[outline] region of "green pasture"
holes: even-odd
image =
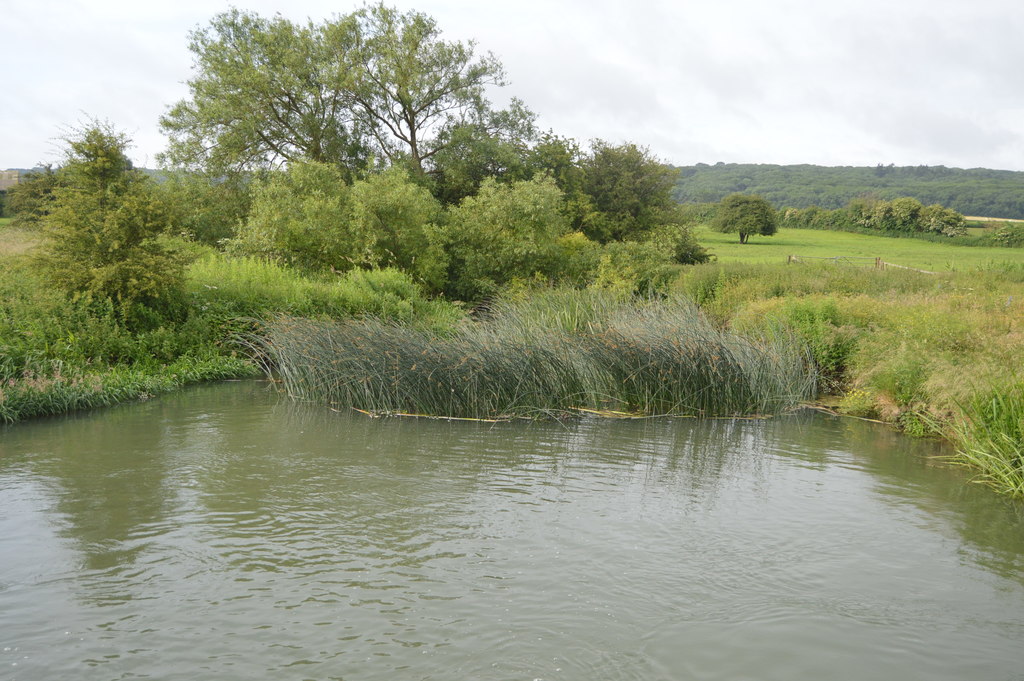
[[[739,244],[737,235],[719,233],[704,227],[698,227],[693,231],[699,242],[717,256],[721,263],[785,263],[789,255],[824,258],[840,256],[880,258],[889,263],[933,271],[960,271],[991,267],[1008,263],[1024,266],[1024,249],[963,246],[939,243],[911,238],[894,238],[833,231],[794,229],[780,229],[776,235],[768,237],[754,235],[747,244]]]

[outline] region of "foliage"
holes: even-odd
[[[5,213],[11,215],[14,219],[13,226],[22,227],[39,227],[50,210],[53,198],[53,193],[59,183],[58,175],[51,166],[47,165],[40,171],[33,171],[19,178],[19,182],[7,190]]]
[[[590,238],[601,243],[639,238],[656,226],[678,221],[671,195],[675,172],[650,155],[648,150],[632,144],[613,146],[597,139],[592,145],[590,154],[582,160],[582,190],[589,200],[589,210],[583,219],[582,231]]]
[[[691,228],[683,224],[671,223],[655,227],[645,234],[644,241],[656,244],[659,249],[666,254],[671,262],[682,265],[689,265],[707,263],[712,259],[711,254],[698,243]]]
[[[1003,226],[999,227],[992,236],[992,239],[996,244],[1007,247],[1024,247],[1024,223],[1004,223]]]
[[[367,132],[374,148],[394,163],[407,157],[414,171],[422,171],[424,162],[449,144],[452,129],[469,124],[484,125],[488,120],[489,104],[483,95],[486,85],[504,85],[504,72],[498,60],[491,54],[475,59],[474,44],[444,41],[434,19],[415,10],[403,14],[378,2],[358,11],[345,23],[351,30],[352,48],[345,53],[346,67],[353,78],[349,87],[354,113],[362,129]]]
[[[646,295],[654,294],[669,285],[679,273],[673,265],[670,252],[656,242],[648,241],[609,242],[603,246],[594,282],[595,286],[624,294],[636,293]]]
[[[834,297],[809,296],[800,298],[787,298],[782,305],[775,308],[773,318],[790,330],[806,343],[818,369],[824,386],[831,390],[842,384],[847,369],[865,328],[847,313],[841,311]]]
[[[835,210],[862,196],[872,196],[883,201],[910,196],[925,204],[940,204],[965,215],[991,216],[1005,218],[1024,218],[1024,173],[1016,171],[947,168],[943,166],[926,166],[826,167],[807,165],[732,164],[719,163],[714,165],[700,164],[680,168],[673,196],[679,202],[717,202],[730,193],[741,192],[762,195],[777,208],[789,207],[802,209],[814,206]]]
[[[166,306],[172,302],[181,285],[185,257],[162,237],[171,224],[171,213],[156,193],[148,177],[133,169],[124,152],[130,141],[107,124],[95,123],[67,140],[66,160],[60,172],[60,186],[54,189],[52,204],[44,223],[49,238],[40,251],[39,264],[56,286],[72,294],[112,299],[126,313],[136,304]]]
[[[838,407],[840,413],[860,418],[866,418],[873,419],[878,416],[876,406],[877,397],[871,390],[859,389],[855,388],[844,393]]]
[[[456,204],[465,198],[476,194],[485,178],[491,177],[500,182],[528,179],[532,175],[525,157],[528,153],[528,142],[534,135],[531,114],[514,101],[509,111],[491,114],[492,124],[465,123],[446,131],[442,140],[443,144],[431,159],[429,174],[430,185],[435,196],[446,206]]]
[[[371,175],[353,185],[350,193],[352,229],[361,234],[373,234],[374,238],[371,259],[374,266],[399,268],[411,274],[429,290],[437,292],[443,289],[447,274],[447,259],[437,225],[442,220],[441,207],[426,188],[414,183],[402,167],[394,167],[386,171]]]
[[[202,173],[190,172],[169,173],[165,181],[157,186],[163,201],[172,210],[175,227],[192,239],[203,244],[216,246],[235,236],[239,226],[244,222],[249,213],[252,199],[249,179],[239,175],[220,177],[210,177]]]
[[[378,3],[319,24],[296,24],[278,15],[271,19],[234,9],[216,16],[207,27],[193,31],[189,48],[195,57],[194,76],[189,82],[190,97],[174,105],[160,123],[171,140],[163,160],[179,167],[205,170],[216,176],[231,171],[276,167],[301,160],[334,164],[351,180],[370,165],[372,154],[393,164],[408,163],[413,172],[422,173],[425,162],[452,142],[452,131],[467,124],[489,130],[505,120],[493,114],[483,92],[488,85],[503,85],[503,68],[491,54],[476,59],[473,44],[443,40],[434,19],[416,11],[403,13]]]
[[[309,161],[291,164],[286,171],[275,172],[254,185],[252,208],[247,222],[239,228],[237,235],[227,243],[228,252],[238,255],[263,257],[307,269],[344,271],[373,263],[377,236],[365,223],[352,221],[351,188],[345,184],[342,172],[334,165]]]
[[[478,418],[574,413],[580,410],[619,410],[652,414],[740,414],[776,412],[794,405],[813,391],[813,379],[798,348],[788,341],[755,341],[711,328],[692,305],[682,304],[617,302],[616,296],[596,305],[591,292],[570,292],[554,307],[581,312],[570,321],[560,313],[553,319],[532,303],[499,304],[485,320],[464,325],[453,335],[441,336],[406,326],[368,320],[335,324],[284,318],[271,325],[264,346],[290,394],[296,397],[381,413],[411,413]]]
[[[814,206],[801,210],[789,208],[783,212],[783,224],[788,227],[838,230],[869,233],[876,232],[891,234],[932,234],[950,237],[958,237],[966,234],[965,216],[936,204],[924,207],[917,199],[903,197],[888,201],[862,197],[850,202],[845,208],[831,211]]]
[[[322,25],[297,25],[278,15],[271,19],[234,9],[215,16],[208,26],[191,32],[189,48],[194,56],[194,76],[188,83],[191,98],[176,103],[159,122],[170,140],[162,161],[177,167],[206,171],[215,177],[234,171],[276,167],[286,162],[306,159],[354,170],[365,166],[367,153],[354,126],[349,85],[352,77],[343,56],[355,46],[354,20],[350,16]]]
[[[282,312],[328,318],[366,315],[406,321],[442,332],[453,327],[464,314],[450,303],[427,299],[408,276],[395,270],[355,271],[343,277],[307,278],[295,271],[263,261],[232,259],[210,250],[188,269],[184,311],[169,317],[149,310],[146,325],[128,324],[110,299],[71,299],[58,290],[24,257],[3,256],[0,273],[0,422],[138,399],[194,381],[253,375],[254,365],[239,358],[233,337],[253,330],[251,317],[268,317]]]
[[[449,211],[449,221],[444,233],[451,257],[448,293],[459,300],[476,300],[497,293],[499,289],[515,279],[529,279],[535,276],[552,277],[565,268],[559,264],[559,238],[570,231],[562,209],[562,194],[549,177],[539,177],[532,180],[500,185],[492,179],[485,180],[476,196],[467,198]]]
[[[750,235],[758,234],[764,236],[771,236],[777,232],[777,221],[775,211],[769,203],[760,196],[739,194],[730,194],[722,200],[716,212],[712,228],[723,233],[738,233],[741,245],[747,243]]]
[[[353,270],[342,276],[330,275],[311,277],[289,268],[262,259],[229,257],[211,253],[193,263],[188,272],[188,290],[192,306],[226,323],[235,318],[264,318],[279,314],[313,317],[340,318],[365,315],[445,327],[453,323],[462,313],[446,301],[428,299],[408,274],[394,269],[370,270]]]

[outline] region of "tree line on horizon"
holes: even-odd
[[[832,167],[812,165],[736,164],[717,163],[713,165],[700,163],[690,166],[677,166],[678,174],[673,196],[679,202],[711,203],[733,193],[757,194],[764,197],[777,208],[807,209],[813,206],[828,210],[842,209],[855,199],[892,200],[910,196],[925,205],[939,204],[965,215],[1017,219],[1024,219],[1024,172],[978,168],[963,169],[940,166],[850,166]]]

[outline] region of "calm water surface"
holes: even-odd
[[[871,425],[807,413],[765,421],[669,420],[499,424],[373,419],[284,402],[262,383],[247,382],[197,388],[142,404],[0,428],[0,679],[48,680],[535,679],[555,680],[800,679],[984,680],[1024,681],[1024,512],[934,461],[938,445],[912,441]]]

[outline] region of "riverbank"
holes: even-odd
[[[7,229],[0,241],[8,246],[0,255],[0,418],[1,423],[136,400],[198,382],[260,375],[261,369],[237,340],[254,330],[254,320],[281,314],[303,315],[313,318],[340,318],[367,314],[394,320],[420,320],[440,327],[453,323],[462,313],[449,303],[427,300],[408,276],[396,271],[358,272],[334,279],[305,277],[278,265],[243,258],[229,259],[211,250],[198,250],[187,273],[185,290],[162,311],[149,310],[130,319],[110,302],[70,298],[47,283],[32,264],[32,250],[41,239],[36,231]]]
[[[1023,377],[1017,370],[1024,355],[1024,268],[1011,263],[937,274],[824,265],[798,265],[722,262],[686,268],[661,292],[677,305],[692,300],[717,334],[766,339],[795,336],[805,343],[819,373],[819,388],[845,414],[885,421],[914,436],[943,436],[956,444],[962,461],[1002,492],[1024,497]],[[229,257],[206,248],[194,252],[183,297],[172,314],[154,315],[129,327],[109,304],[69,299],[40,279],[31,262],[36,232],[3,229],[0,281],[0,423],[143,398],[193,382],[255,375],[259,370],[237,339],[254,331],[253,319],[312,319],[323,328],[342,320],[365,317],[406,325],[408,338],[387,350],[394,354],[404,346],[445,347],[459,358],[433,357],[441,364],[469,356],[466,348],[482,346],[465,335],[453,342],[458,329],[483,333],[456,304],[426,298],[408,276],[393,269],[314,277],[259,260]],[[549,373],[569,368],[572,380],[593,398],[582,406],[659,411],[690,400],[659,389],[657,370],[630,396],[599,385],[609,379],[613,365],[625,372],[621,378],[636,382],[638,369],[656,365],[652,357],[676,350],[651,337],[630,365],[626,332],[618,333],[624,342],[569,354],[605,357],[601,369],[572,362],[534,367],[536,405],[520,399],[527,374],[519,370],[521,343],[473,360],[508,367],[502,376],[512,398],[498,412],[516,405],[537,414],[550,413]],[[516,294],[557,324],[590,324],[583,291],[559,297],[527,288]],[[444,399],[425,389],[422,404],[359,403],[369,411],[445,412]],[[397,370],[405,383],[422,364],[411,357],[408,366],[364,367],[367,381]],[[521,324],[521,331],[553,342],[561,338],[532,322]],[[691,413],[740,413],[761,408],[704,407]],[[573,405],[582,389],[573,388],[556,400],[558,409]],[[799,236],[860,237],[795,229]],[[636,319],[623,327],[643,337]],[[560,348],[536,348],[549,356]],[[479,413],[495,414],[492,404]],[[327,366],[335,357],[316,360]]]
[[[1020,370],[1024,349],[1024,269],[1011,266],[932,275],[904,270],[879,270],[831,265],[778,265],[727,263],[692,267],[678,279],[672,293],[696,300],[707,314],[724,327],[744,332],[782,327],[799,335],[807,344],[822,374],[821,391],[833,397],[841,413],[885,421],[914,436],[943,436],[958,447],[958,461],[980,471],[980,478],[1005,493],[1024,495],[1024,421],[1024,377]]]

